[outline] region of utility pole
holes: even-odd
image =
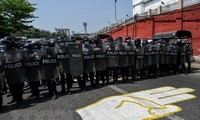
[[[86,36],[87,33],[87,24],[88,23],[84,22],[83,23],[85,34]]]
[[[117,9],[116,8],[117,0],[115,0],[115,22],[117,22]]]

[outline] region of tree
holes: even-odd
[[[17,37],[21,37],[36,38],[56,38],[62,35],[56,32],[51,33],[50,31],[40,29],[32,27],[33,28],[26,29],[28,30],[18,31],[16,33],[12,34]]]
[[[0,33],[1,31],[5,33],[10,33],[12,34],[17,32],[18,31],[25,30],[33,26],[29,26],[28,23],[30,23],[35,19],[33,18],[38,18],[32,13],[37,9],[34,6],[36,5],[34,4],[29,3],[27,0],[0,0]]]

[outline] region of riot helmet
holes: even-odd
[[[92,37],[89,37],[89,44],[94,44],[94,41]]]
[[[188,40],[184,42],[185,46],[190,46],[190,42]]]
[[[62,40],[66,39],[62,36],[61,36],[56,39],[60,40]]]
[[[43,48],[48,48],[50,45],[51,44],[49,40],[47,40],[43,42],[42,45]]]
[[[32,49],[32,44],[31,43],[27,43],[25,44],[24,44],[23,48],[28,49]]]
[[[15,42],[14,38],[10,36],[6,36],[6,38],[5,36],[1,42],[3,44],[5,44],[7,49],[9,49],[15,46]]]
[[[67,41],[67,39],[63,37],[59,37],[57,40],[57,45],[60,46],[64,46]]]
[[[148,44],[148,40],[147,39],[143,39],[142,42],[142,46],[146,46],[144,45]]]
[[[131,37],[127,35],[125,39],[126,42],[129,43],[131,42]]]
[[[162,44],[161,42],[162,46],[166,46],[167,44],[165,40],[162,40]]]
[[[76,42],[76,38],[74,36],[70,36],[68,42],[75,43]]]
[[[141,40],[138,36],[135,41],[135,46],[140,46],[141,42]]]
[[[32,45],[32,49],[40,49],[41,48],[41,44],[38,42],[34,41],[30,44]]]
[[[162,41],[164,40],[161,39],[157,40],[157,43],[162,43]]]
[[[179,47],[182,43],[182,40],[181,39],[177,39],[176,42],[176,43]]]
[[[112,37],[108,37],[106,40],[107,43],[112,43],[113,42],[113,38]]]
[[[55,47],[55,43],[52,39],[49,44],[49,47]]]
[[[83,38],[83,44],[89,44],[89,37],[85,36]]]
[[[116,42],[121,43],[122,43],[123,40],[121,36],[119,36],[116,38]]]
[[[92,38],[95,44],[97,44],[101,43],[101,41],[99,37],[97,36],[95,36]]]

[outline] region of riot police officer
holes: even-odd
[[[2,107],[3,103],[3,93],[2,95],[3,91],[2,91],[4,87],[3,74],[3,70],[2,59],[0,59],[0,113],[3,112],[3,105]],[[2,54],[0,54],[0,58],[2,58]]]
[[[67,46],[67,38],[61,37],[59,37],[56,42],[56,51],[58,63],[58,68],[60,76],[61,88],[61,92],[60,92],[61,94],[66,92],[65,87],[65,82],[66,84],[65,79],[66,81],[65,77],[70,76],[68,75],[69,73],[69,58]],[[68,84],[67,91],[69,95],[70,93],[70,87],[68,83],[67,86]],[[73,78],[70,78],[71,76],[67,78],[71,79],[67,81],[70,81]]]
[[[122,77],[122,81],[128,80],[128,75],[127,77],[125,69],[128,65],[128,54],[127,50],[126,50],[124,45],[122,43],[123,40],[121,36],[118,36],[116,39],[116,45],[119,55],[119,63],[118,68],[120,71]]]
[[[82,78],[83,72],[83,45],[80,43],[76,43],[77,41],[75,37],[74,36],[70,36],[69,41],[68,47],[69,55],[69,71],[71,76],[76,77],[76,78],[78,81],[79,86],[82,92],[85,92],[85,87],[84,85],[85,83]]]
[[[6,45],[6,50],[3,54],[3,58],[2,64],[3,62],[3,68],[5,73],[5,77],[7,81],[7,83],[9,87],[10,92],[13,98],[11,102],[15,102],[20,103],[23,99],[22,95],[23,93],[24,80],[26,80],[27,79],[24,67],[23,66],[23,62],[22,64],[23,58],[23,51],[20,49],[16,48],[16,45],[14,40],[11,36],[7,36],[3,39],[2,43]]]
[[[186,57],[186,50],[185,45],[181,39],[177,39],[178,52],[177,57],[177,68],[181,67],[179,70],[180,73],[186,73],[185,67]]]
[[[86,79],[88,78],[88,75],[90,80],[91,86],[95,87],[94,86],[94,70],[95,72],[94,61],[95,56],[94,53],[94,49],[92,45],[93,44],[89,44],[89,38],[86,36],[84,36],[83,39],[83,68],[84,70],[83,77],[84,87],[86,83]]]
[[[38,101],[40,98],[39,86],[40,84],[40,68],[41,64],[40,62],[41,56],[40,51],[41,45],[37,42],[31,42],[33,43],[29,43],[24,46],[25,50],[24,48],[24,65],[26,73],[28,78],[28,82],[30,87],[32,91],[32,93],[29,97],[29,98],[32,97],[36,97]]]
[[[190,73],[191,73],[191,65],[193,54],[193,50],[189,41],[187,41],[189,40],[185,41],[186,51],[186,60],[188,65],[187,68],[188,66],[187,72]]]
[[[96,76],[95,85],[98,85],[99,84],[99,80],[102,80],[102,85],[105,86],[105,81],[106,65],[106,52],[102,44],[102,43],[101,39],[97,36],[94,36],[93,38],[94,44],[95,58],[94,62],[95,64]]]
[[[133,43],[131,41],[131,37],[127,35],[125,39],[124,46],[125,44],[125,49],[126,49],[128,53],[127,52],[128,58],[128,67],[127,65],[125,72],[126,70],[126,75],[128,78],[129,74],[129,70],[130,71],[132,79],[133,81],[135,78],[135,72],[136,74],[135,67],[135,47]]]
[[[109,77],[111,73],[113,76],[113,82],[116,84],[118,84],[118,73],[119,57],[118,50],[116,46],[116,43],[113,42],[113,38],[112,37],[108,37],[106,40],[105,46],[107,59],[107,70],[106,75],[107,85],[109,82]]]
[[[177,73],[177,59],[178,51],[177,44],[175,44],[174,42],[170,44],[170,52],[169,59],[170,57],[169,61],[170,65],[170,69],[173,73],[175,76]]]
[[[41,53],[42,64],[41,67],[41,78],[47,82],[47,86],[49,91],[49,95],[46,97],[53,97],[51,98],[56,99],[58,98],[57,93],[56,83],[55,81],[57,66],[57,62],[55,48],[55,44],[51,41],[46,41],[42,44]]]
[[[163,76],[164,66],[164,51],[165,41],[161,39],[159,40],[158,41],[158,46],[159,54],[159,58],[158,65],[160,73],[160,76]]]
[[[158,66],[157,67],[159,60],[159,53],[158,48],[159,50],[157,42],[153,40],[151,43],[152,43],[152,65],[151,65],[153,76],[156,77],[157,76]]]
[[[140,75],[140,79],[143,79],[143,63],[144,53],[144,49],[141,45],[141,39],[140,38],[136,38],[135,42],[136,50],[135,48],[136,54],[136,58],[135,59],[136,63],[136,67],[137,75]]]
[[[163,42],[164,54],[164,65],[163,65],[166,76],[167,75],[171,74],[170,73],[170,61],[169,63],[170,59],[170,54],[169,56],[170,52],[170,46],[165,40],[161,41]]]
[[[148,73],[148,75],[149,79],[151,75],[151,71],[152,59],[152,45],[147,41],[149,40],[145,39],[142,41],[142,43],[144,50],[144,64],[143,62],[144,66],[144,69],[143,67],[144,72],[144,76],[147,70]]]

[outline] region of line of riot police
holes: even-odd
[[[192,54],[192,50],[189,41],[183,42],[182,40],[178,39],[176,43],[170,44],[163,40],[154,41],[146,40],[141,41],[138,37],[133,43],[128,35],[124,40],[119,36],[114,41],[112,37],[107,37],[104,44],[99,36],[95,36],[89,39],[86,35],[82,38],[80,43],[78,43],[76,37],[72,36],[68,38],[60,37],[54,41],[46,41],[42,43],[36,42],[32,42],[24,45],[23,49],[18,48],[13,38],[8,36],[3,39],[1,43],[6,45],[6,50],[1,54],[0,69],[0,84],[1,96],[0,103],[2,106],[2,97],[3,81],[3,73],[5,76],[7,85],[13,98],[11,102],[15,102],[20,103],[23,99],[23,92],[24,82],[26,81],[31,89],[31,93],[30,97],[36,97],[39,101],[40,97],[40,92],[39,87],[41,83],[47,84],[49,92],[48,96],[57,99],[58,95],[56,85],[56,79],[59,75],[61,86],[61,93],[71,94],[74,78],[76,78],[81,91],[85,93],[86,82],[89,80],[92,87],[96,87],[100,84],[103,86],[110,83],[112,79],[114,84],[118,84],[119,77],[121,76],[123,82],[130,78],[133,82],[139,75],[142,80],[146,75],[155,77],[159,75],[168,75],[172,73],[175,74],[178,72],[186,72],[185,63],[187,60],[188,64],[188,72],[190,72]],[[67,91],[66,89],[66,85],[67,83]]]

